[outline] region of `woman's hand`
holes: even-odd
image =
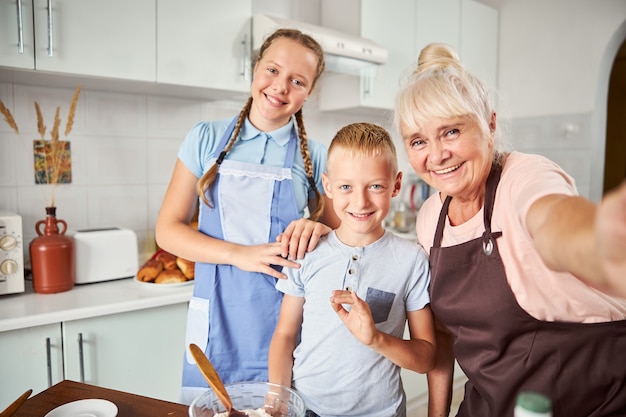
[[[284,232],[277,236],[277,242],[279,242],[281,249],[281,254],[284,258],[294,260],[299,259],[303,259],[306,252],[312,251],[316,246],[321,237],[331,232],[332,229],[324,224],[307,219],[302,218],[291,222],[287,227]]]
[[[331,306],[338,315],[344,324],[355,337],[360,342],[367,346],[371,345],[375,341],[378,331],[375,326],[371,311],[368,303],[359,298],[355,292],[343,290],[336,290],[332,292],[331,302]],[[342,304],[350,305],[349,312]]]

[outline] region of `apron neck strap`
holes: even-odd
[[[482,237],[487,245],[491,235],[491,221],[497,186],[501,177],[502,165],[494,162],[487,180],[486,187],[484,204],[483,208],[485,232]],[[441,246],[442,237],[445,224],[445,219],[447,215],[450,203],[452,199],[452,196],[447,196],[443,204],[439,217],[436,229],[433,243],[433,247],[437,248]]]

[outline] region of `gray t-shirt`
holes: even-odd
[[[430,302],[428,288],[430,278],[428,261],[425,251],[416,243],[400,238],[389,232],[372,244],[365,247],[351,247],[343,244],[333,232],[320,241],[317,247],[302,260],[300,269],[284,269],[289,279],[278,281],[276,287],[285,294],[305,298],[301,339],[294,352],[293,385],[302,395],[308,408],[323,416],[352,416],[385,417],[406,415],[405,397],[400,377],[400,368],[383,356],[359,342],[344,325],[332,308],[329,300],[333,289],[350,289],[369,304],[377,327],[380,331],[399,337],[403,336],[406,323],[406,312],[422,309]]]

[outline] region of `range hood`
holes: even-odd
[[[387,62],[388,54],[387,50],[370,40],[351,34],[303,22],[268,15],[259,14],[252,16],[252,49],[254,53],[258,51],[266,37],[279,28],[295,28],[311,36],[319,42],[325,53],[326,67],[327,71],[356,75],[371,74],[378,66]]]

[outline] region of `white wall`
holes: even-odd
[[[544,154],[554,159],[575,177],[581,193],[596,201],[601,198],[606,130],[606,105],[610,70],[617,51],[626,37],[626,0],[502,0],[500,6],[500,30],[499,93],[504,117],[512,119],[512,140],[516,148]]]
[[[500,31],[499,90],[508,101],[511,117],[525,117],[529,116],[588,112],[594,110],[599,84],[599,76],[603,74],[602,61],[613,37],[626,20],[626,0],[509,0],[503,2],[500,11]]]

